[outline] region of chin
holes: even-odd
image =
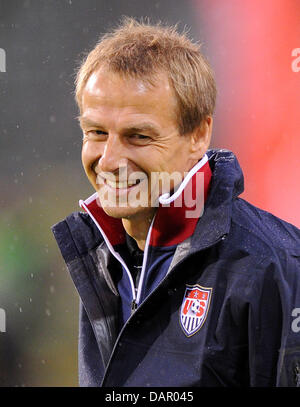
[[[149,216],[149,213],[153,214],[154,210],[154,208],[144,207],[135,207],[137,208],[129,207],[114,207],[106,206],[104,207],[103,208],[104,212],[109,216],[113,217],[113,218],[133,220],[136,218],[143,218]]]
[[[128,218],[128,219],[136,215],[141,212],[141,209],[145,209],[146,208],[141,208],[121,207],[116,207],[105,206],[103,209],[107,215],[108,215],[115,218]]]

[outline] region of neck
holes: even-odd
[[[151,212],[147,213],[140,214],[133,217],[127,218],[122,218],[122,222],[125,230],[127,234],[131,236],[136,242],[138,246],[141,250],[144,250],[148,233],[153,217],[155,213],[155,208],[152,208]]]

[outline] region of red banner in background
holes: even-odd
[[[199,37],[205,44],[204,52],[208,51],[208,57],[216,73],[218,93],[213,146],[227,148],[236,153],[245,175],[245,193],[241,196],[254,204],[300,227],[300,61],[297,65],[296,49],[300,47],[300,0],[194,0],[199,23]]]

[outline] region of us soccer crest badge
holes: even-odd
[[[199,331],[206,319],[210,304],[212,292],[212,288],[203,287],[197,284],[192,286],[187,286],[182,304],[180,311],[180,324],[186,336],[190,337]]]

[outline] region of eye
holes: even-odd
[[[84,132],[84,140],[92,140],[101,141],[106,140],[108,133],[101,130],[89,130]]]
[[[129,140],[134,144],[147,144],[150,140],[151,142],[151,137],[145,135],[139,134],[131,134],[133,135],[129,135]]]
[[[91,130],[87,132],[89,134],[102,135],[106,135],[109,134],[101,130]]]

